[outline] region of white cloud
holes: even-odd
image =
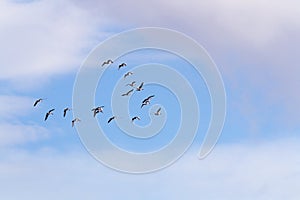
[[[0,113],[1,113],[0,117],[0,121],[3,120],[11,119],[16,117],[23,116],[31,112],[29,111],[32,110],[34,99],[29,97],[24,96],[8,95],[0,95]]]
[[[228,144],[219,144],[210,156],[203,160],[197,160],[196,153],[190,152],[172,166],[159,172],[143,175],[131,175],[119,173],[102,166],[93,159],[87,153],[80,150],[65,152],[59,152],[47,149],[34,153],[18,150],[3,150],[1,154],[0,167],[1,188],[5,188],[0,197],[7,199],[67,199],[118,199],[126,197],[126,199],[229,199],[272,199],[276,200],[287,199],[295,200],[300,198],[297,186],[300,176],[299,165],[300,161],[299,150],[299,138],[290,138],[290,139],[249,144],[232,145]]]
[[[273,1],[269,0],[248,0],[244,1],[232,0],[224,0],[202,1],[193,0],[185,1],[176,0],[171,2],[167,1],[156,0],[144,2],[132,0],[122,2],[113,0],[111,1],[89,1],[91,7],[104,8],[103,10],[107,16],[113,18],[120,24],[144,26],[165,26],[186,32],[201,39],[201,35],[209,35],[211,39],[219,42],[226,40],[235,43],[234,41],[245,42],[249,45],[253,44],[261,46],[275,39],[290,27],[296,27],[299,31],[300,25],[298,18],[300,17],[299,7],[299,3],[293,0],[289,0],[284,2],[277,0]],[[118,12],[118,15],[113,14]]]
[[[0,147],[9,146],[20,145],[32,142],[36,142],[41,140],[46,139],[49,137],[49,131],[45,128],[38,125],[34,125],[16,124],[12,124],[5,122],[7,123],[0,123]]]
[[[0,147],[7,146],[11,146],[29,143],[32,142],[36,142],[45,139],[49,137],[49,131],[45,128],[38,125],[34,123],[30,122],[28,124],[24,123],[21,119],[32,113],[34,100],[33,98],[24,96],[8,95],[0,95],[0,114],[1,112],[0,119]]]
[[[27,86],[36,87],[52,75],[69,72],[79,67],[86,52],[86,48],[90,47],[93,43],[106,35],[104,26],[107,22],[106,18],[102,15],[93,16],[88,11],[77,6],[71,1],[35,1],[27,3],[14,3],[7,1],[1,1],[0,24],[1,36],[0,40],[1,46],[0,50],[1,58],[0,63],[1,69],[0,80],[6,80],[14,82],[15,86],[23,88]]]

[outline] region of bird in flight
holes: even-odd
[[[99,112],[103,113],[103,110],[104,106],[99,106],[97,107],[92,109],[93,113],[94,118]]]
[[[135,120],[139,120],[141,119],[137,116],[133,117],[131,120],[133,123],[134,121]]]
[[[82,121],[78,118],[76,118],[72,120],[72,127],[74,127],[75,122],[79,122]]]
[[[102,65],[102,66],[110,64],[114,63],[113,62],[110,58],[109,60],[103,62]]]
[[[146,105],[150,104],[150,100],[156,95],[152,95],[148,97],[143,100],[142,103],[141,108]]]
[[[131,71],[127,72],[124,76],[124,79],[129,76],[134,74],[132,73],[134,72],[129,72]]]
[[[43,101],[45,99],[40,98],[36,100],[33,105],[34,107],[39,103]]]
[[[66,117],[67,112],[71,110],[71,108],[68,108],[68,107],[64,109],[63,112],[63,117]]]
[[[108,123],[109,123],[113,120],[116,119],[116,116],[113,116],[109,118],[107,122]]]
[[[121,68],[127,66],[126,63],[121,63],[118,68],[119,71],[120,69]]]
[[[126,86],[129,86],[134,87],[134,86],[136,82],[137,81],[133,81],[130,83],[126,84]]]
[[[135,90],[133,89],[130,90],[126,93],[125,93],[120,96],[128,96]]]
[[[157,116],[161,115],[161,108],[162,107],[158,108],[158,110],[153,114]]]
[[[56,109],[52,109],[50,110],[46,113],[44,121],[46,121],[51,113],[51,115],[53,115],[53,111]]]
[[[142,91],[143,90],[143,86],[144,82],[142,82],[139,87],[136,88],[137,91]]]

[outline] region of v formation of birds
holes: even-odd
[[[123,94],[120,95],[123,96],[129,96],[135,91],[141,91],[145,89],[143,88],[144,82],[142,82],[138,87],[134,86],[136,85],[136,81],[132,81],[131,83],[126,84],[126,86],[128,86],[132,87],[129,91]],[[92,113],[95,118],[98,113],[103,113],[104,107],[105,106],[98,106],[96,107],[91,109]],[[150,104],[150,100],[156,95],[151,95],[147,97],[142,101],[141,108],[145,106]],[[47,121],[50,116],[54,114],[55,108],[52,108],[45,114],[44,121]],[[46,99],[42,98],[39,98],[34,102],[33,107],[35,107],[39,104]],[[108,60],[103,62],[101,66],[103,67],[114,63],[111,59]],[[72,110],[71,108],[67,107],[63,110],[63,117],[66,117],[67,113],[68,112]],[[74,123],[82,121],[77,117],[71,121],[72,128],[76,124]],[[123,62],[117,66],[119,71],[122,68],[127,66],[127,64]],[[141,120],[140,116],[135,116],[131,118],[131,122],[133,122],[136,120]],[[123,77],[124,79],[129,76],[133,75],[133,72],[128,71],[130,72],[125,73]],[[117,119],[117,116],[113,116],[108,119],[107,123],[109,123],[112,121]],[[157,108],[159,109],[153,114],[157,116],[161,114],[161,108]]]

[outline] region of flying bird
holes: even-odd
[[[114,63],[113,62],[110,58],[109,60],[103,62],[102,66],[110,64]]]
[[[133,123],[134,121],[135,120],[139,120],[141,119],[137,116],[133,117],[131,120]]]
[[[71,108],[68,108],[68,107],[64,109],[63,112],[63,117],[66,117],[67,112],[71,110]]]
[[[44,121],[46,121],[51,113],[51,115],[53,115],[53,111],[56,109],[52,109],[50,110],[46,113]]]
[[[149,96],[143,100],[143,103],[147,101],[149,101],[156,95],[151,95]]]
[[[126,93],[125,93],[120,96],[128,96],[135,90],[133,89],[130,90]]]
[[[146,105],[150,104],[150,100],[156,95],[152,95],[148,97],[143,100],[142,103],[141,108]]]
[[[34,107],[39,103],[45,99],[40,98],[36,100],[33,105]]]
[[[132,82],[125,85],[128,86],[134,87],[134,86],[136,82],[137,81],[134,81]]]
[[[107,122],[108,123],[109,123],[113,120],[116,119],[116,116],[112,116],[112,118],[111,116]]]
[[[159,116],[157,115],[161,115],[161,107],[159,108],[158,109],[154,114],[154,115]]]
[[[124,79],[129,76],[134,74],[132,73],[134,72],[128,72],[124,75]]]
[[[76,118],[72,120],[72,127],[74,127],[75,122],[79,122],[82,121],[78,118]]]
[[[143,87],[144,82],[142,82],[139,87],[136,88],[137,91],[142,91],[143,90],[142,86]]]
[[[126,63],[121,63],[118,68],[119,71],[120,69],[121,68],[127,66]]]
[[[104,106],[99,106],[97,107],[92,109],[91,111],[93,111],[94,117],[100,112],[103,113],[103,110]]]

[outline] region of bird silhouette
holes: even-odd
[[[118,66],[118,70],[121,70],[119,69],[128,65],[126,63],[122,63]]]
[[[137,116],[133,117],[131,120],[133,123],[135,120],[139,120],[141,119]]]
[[[132,89],[127,92],[121,95],[122,96],[128,96],[135,90],[133,89]]]
[[[51,113],[51,115],[53,115],[53,111],[56,109],[52,109],[50,110],[46,113],[44,121],[46,121]]]
[[[143,90],[143,86],[144,82],[142,82],[139,87],[136,88],[137,91],[142,91]]]
[[[107,122],[108,123],[109,123],[113,120],[116,119],[116,116],[112,116],[112,118],[111,116]]]
[[[154,114],[154,115],[159,116],[157,115],[161,115],[161,107],[159,108],[158,109]]]
[[[75,122],[79,122],[82,121],[78,118],[76,118],[72,120],[72,127],[74,127]]]
[[[126,86],[129,86],[134,87],[134,86],[136,82],[137,81],[133,81],[130,83],[126,84]]]
[[[141,108],[146,105],[150,104],[150,100],[156,95],[152,95],[148,97],[143,100],[142,103]]]
[[[110,58],[109,60],[103,62],[102,65],[102,66],[110,64],[114,63],[113,62]]]
[[[94,118],[99,112],[103,113],[103,110],[104,106],[99,106],[97,107],[92,109],[93,113]]]
[[[128,72],[124,75],[124,79],[129,76],[134,74],[132,73],[134,72]]]
[[[63,117],[66,117],[67,111],[70,111],[71,109],[72,108],[68,108],[68,107],[64,109],[63,112]]]
[[[45,99],[40,98],[36,100],[33,105],[34,107],[38,105],[37,104],[43,101]]]

